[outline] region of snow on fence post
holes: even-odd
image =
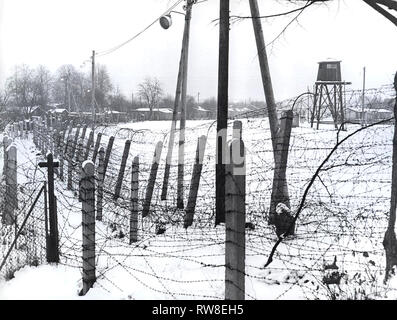
[[[92,161],[95,163],[96,161],[96,159],[100,145],[102,135],[103,134],[99,133],[97,135],[96,143],[94,148]]]
[[[6,151],[7,155],[6,178],[6,186],[5,205],[4,212],[3,221],[6,225],[10,225],[14,224],[15,220],[15,212],[18,207],[17,190],[18,192],[17,183],[17,150],[16,145],[13,143],[8,146]]]
[[[241,137],[241,121],[235,121],[233,131],[233,138],[228,144],[228,152],[230,156],[226,169],[225,202],[225,224],[226,230],[225,253],[225,300],[245,300],[245,227],[246,215],[245,201],[246,187],[245,164],[245,153],[244,144]]]
[[[143,206],[142,217],[145,217],[149,215],[151,202],[154,188],[158,169],[159,163],[160,161],[163,144],[160,140],[156,146],[152,165],[148,182],[146,190],[146,194],[145,199]]]
[[[99,151],[99,157],[97,171],[97,211],[96,218],[98,221],[102,221],[103,201],[103,192],[104,176],[105,178],[104,171],[104,163],[105,151],[103,147],[101,147]]]
[[[187,228],[192,225],[196,204],[199,187],[201,174],[203,165],[203,161],[207,139],[205,134],[198,139],[195,162],[193,169],[192,177],[190,187],[189,196],[187,206],[185,212],[184,227]]]
[[[91,131],[89,135],[89,136],[86,147],[84,158],[84,160],[87,160],[89,156],[90,149],[93,143],[94,135],[94,131]]]
[[[124,174],[128,157],[130,149],[131,144],[131,140],[126,140],[123,154],[119,172],[116,184],[114,196],[113,194],[113,200],[117,200],[119,198],[121,190]]]
[[[94,174],[95,170],[93,161],[84,161],[83,165],[81,186],[82,188],[82,219],[83,259],[83,287],[80,294],[85,295],[96,281],[95,268],[95,181]]]
[[[132,166],[131,184],[130,215],[130,244],[138,241],[138,222],[139,202],[138,204],[139,196],[139,158],[137,155],[134,159]]]
[[[67,180],[67,188],[68,190],[72,190],[73,188],[72,180],[73,176],[73,158],[72,154],[73,142],[73,138],[70,136],[69,136],[67,144],[67,158],[68,166],[67,175],[68,173]]]

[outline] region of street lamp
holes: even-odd
[[[159,20],[161,27],[166,30],[170,28],[172,24],[172,22],[171,13],[175,13],[180,14],[185,16],[185,14],[181,12],[175,11],[171,11],[165,15],[162,16]]]

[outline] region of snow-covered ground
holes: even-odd
[[[183,213],[175,208],[176,198],[176,166],[172,166],[168,199],[161,202],[160,197],[170,122],[164,121],[123,124],[99,129],[103,134],[102,146],[106,147],[107,140],[112,134],[116,138],[105,183],[104,220],[96,225],[97,282],[84,298],[77,295],[81,284],[81,204],[73,193],[67,190],[64,182],[56,180],[59,219],[61,262],[58,266],[45,264],[37,267],[25,267],[15,273],[14,278],[0,283],[0,299],[20,298],[27,299],[224,299],[224,226],[214,227],[214,164],[216,125],[211,121],[188,121],[186,135],[185,202],[188,193],[197,140],[200,135],[208,135],[208,141],[193,228],[185,230],[181,224]],[[268,119],[243,119],[243,138],[247,152],[247,220],[255,223],[255,230],[247,230],[246,243],[246,299],[264,299],[397,298],[397,284],[395,278],[387,286],[383,285],[385,259],[382,244],[383,235],[386,229],[390,195],[391,157],[393,128],[389,126],[377,126],[358,133],[341,146],[327,164],[309,193],[305,208],[297,224],[296,237],[287,240],[279,247],[271,265],[263,268],[272,247],[277,240],[273,229],[266,224],[273,174],[273,162]],[[318,131],[304,125],[293,129],[288,167],[288,179],[292,210],[296,209],[310,179],[319,165],[339,139],[331,126],[325,125]],[[134,156],[139,155],[141,165],[139,195],[143,199],[156,141],[164,141],[164,146],[152,204],[153,211],[150,217],[140,221],[139,242],[131,246],[128,242],[128,201],[131,171],[130,164]],[[26,186],[44,181],[44,171],[36,166],[41,158],[30,139],[16,139],[20,182]],[[114,201],[112,197],[125,139],[132,141],[127,168],[124,179],[121,199]],[[339,272],[344,274],[340,286],[323,284],[324,265],[332,263],[336,256]],[[166,224],[165,234],[155,235],[155,228],[159,221]],[[359,127],[350,126],[347,132],[341,132],[339,140]],[[173,161],[177,161],[177,150],[175,146]]]

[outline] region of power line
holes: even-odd
[[[163,13],[141,31],[122,43],[112,48],[97,53],[95,57],[101,57],[112,53],[126,45],[141,35],[145,32],[151,27],[164,15],[168,13],[185,0],[179,0],[175,3]]]

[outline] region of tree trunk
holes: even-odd
[[[396,119],[397,115],[397,96],[394,108],[394,127],[393,150],[393,155],[392,178],[391,199],[391,203],[389,219],[388,228],[386,232],[384,237],[383,244],[386,254],[386,266],[385,283],[389,278],[391,274],[393,266],[397,266],[397,241],[395,231],[396,214],[397,196],[397,123]],[[394,87],[397,94],[397,72],[394,79]]]

